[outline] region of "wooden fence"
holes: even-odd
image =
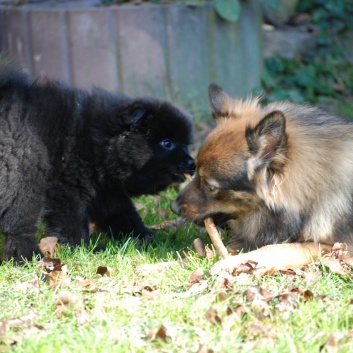
[[[149,95],[168,99],[181,103],[188,109],[204,111],[208,109],[207,96],[207,87],[210,82],[216,82],[234,95],[243,96],[259,85],[262,66],[261,43],[261,19],[260,0],[243,0],[239,22],[233,23],[222,20],[215,12],[211,5],[200,7],[188,7],[182,4],[162,5],[145,5],[97,6],[97,0],[90,1],[48,2],[24,5],[17,8],[0,4],[0,48],[18,57],[33,75],[40,76],[44,75],[64,81],[77,87],[89,88],[93,85],[99,86],[111,91],[120,91],[133,96]]]

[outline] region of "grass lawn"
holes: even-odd
[[[334,273],[321,264],[311,265],[303,271],[287,272],[259,278],[249,272],[236,276],[233,286],[209,276],[209,269],[218,259],[201,258],[194,252],[193,239],[200,237],[211,247],[210,242],[205,232],[191,225],[185,225],[176,229],[168,228],[157,232],[154,242],[146,247],[140,248],[129,238],[119,243],[109,242],[105,252],[93,253],[93,245],[78,247],[71,252],[66,246],[59,247],[55,256],[61,259],[63,275],[49,281],[38,258],[22,266],[14,266],[11,262],[3,263],[0,268],[0,352],[52,353],[59,352],[206,352],[353,352],[353,284],[350,271],[344,276]],[[171,189],[156,197],[146,197],[136,200],[144,206],[140,211],[147,225],[154,225],[175,217],[169,210],[170,201],[176,196],[176,190]],[[137,271],[141,265],[179,260],[184,257],[183,265],[176,263],[163,270]],[[102,273],[97,274],[100,265]]]

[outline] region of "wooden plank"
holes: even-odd
[[[239,29],[239,24],[223,20],[214,11],[210,21],[210,27],[212,31],[210,34],[210,38],[209,42],[213,44],[210,46],[209,55],[212,61],[212,74],[211,79],[220,86],[233,97],[241,97],[248,93],[244,84],[246,79],[244,67],[247,65],[242,52],[242,44],[244,40],[247,40],[246,35],[241,37]]]
[[[67,83],[71,82],[69,67],[67,60],[68,52],[66,26],[66,17],[64,11],[37,10],[29,11],[30,34],[32,51],[33,73],[36,76],[45,76],[60,80]]]
[[[110,91],[116,91],[120,89],[118,77],[118,70],[116,50],[114,38],[115,30],[115,25],[112,11],[104,9],[94,9],[72,10],[68,11],[68,29],[70,53],[72,78],[72,83],[77,87],[90,89],[93,86],[98,86]]]
[[[255,88],[260,87],[260,80],[262,73],[262,26],[261,28],[262,20],[261,9],[257,0],[247,0],[249,1],[243,2],[242,11],[239,21],[239,25],[240,35],[242,39],[241,46],[244,59],[244,84],[246,92],[250,92]]]
[[[166,98],[168,94],[167,89],[167,74],[165,54],[166,40],[166,32],[162,7],[150,5],[141,7],[131,6],[121,6],[115,13],[117,24],[117,34],[116,34],[120,63],[120,74],[123,84],[123,91],[130,95],[148,95],[162,98]]]
[[[209,66],[207,34],[208,34],[207,23],[207,7],[202,7],[198,8],[192,7],[186,7],[180,4],[176,4],[166,7],[166,11],[168,42],[167,50],[170,81],[172,95],[173,100],[178,101],[188,109],[192,111],[208,111],[208,107],[207,88],[210,80],[209,75]]]
[[[5,40],[4,47],[9,54],[17,58],[21,64],[31,72],[32,70],[31,52],[29,35],[28,11],[12,10],[4,10],[4,25],[2,29]]]

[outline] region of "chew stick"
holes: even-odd
[[[190,174],[185,173],[183,174],[185,178],[189,181],[192,181],[192,178]]]
[[[222,259],[226,259],[228,256],[228,252],[222,241],[217,229],[211,217],[204,219],[204,224],[207,232],[217,252],[220,256]]]

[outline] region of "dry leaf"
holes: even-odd
[[[342,335],[338,333],[332,333],[327,339],[325,343],[320,347],[320,353],[324,348],[326,349],[328,353],[336,353],[340,347],[343,336],[344,335]]]
[[[324,265],[330,269],[333,273],[336,273],[341,275],[345,275],[347,274],[347,270],[343,267],[339,259],[338,259],[331,257],[324,257],[322,261]]]
[[[1,321],[0,324],[0,342],[3,341],[4,338],[6,334],[6,319],[5,321]]]
[[[185,225],[185,220],[181,219],[177,219],[175,220],[171,220],[165,221],[157,225],[153,225],[149,226],[149,228],[155,230],[159,230],[168,229],[168,231],[173,230],[175,230]]]
[[[146,338],[152,341],[162,340],[163,342],[167,342],[167,339],[170,338],[167,331],[166,327],[162,324],[157,326],[156,326],[148,330],[147,335],[146,333]]]
[[[201,238],[197,238],[195,239],[194,239],[193,243],[195,250],[199,256],[204,257],[205,257],[206,253],[205,252],[205,246]]]
[[[87,279],[83,280],[71,286],[74,288],[85,288],[97,283],[97,280],[93,279]]]
[[[56,237],[44,237],[46,238],[42,238],[39,243],[39,247],[44,256],[54,256],[58,241],[58,238]]]
[[[78,301],[78,297],[69,291],[65,291],[60,293],[59,293],[57,297],[56,304],[57,306],[62,305],[66,306],[67,308],[71,308],[75,307]]]
[[[263,325],[257,325],[253,324],[248,327],[248,329],[249,331],[256,336],[260,334],[265,337],[270,338],[276,338],[276,335],[274,331],[271,327]]]
[[[190,288],[195,284],[200,283],[204,278],[204,272],[202,268],[199,268],[192,272],[192,273],[189,279],[188,288]]]
[[[116,269],[109,267],[103,266],[99,266],[96,273],[102,276],[102,277],[107,276],[105,277],[110,277],[115,271],[116,273]]]
[[[213,251],[207,246],[205,246],[206,258],[210,260],[213,260],[215,255]]]
[[[218,314],[218,312],[215,308],[211,307],[205,314],[206,319],[213,325],[217,324],[221,324],[222,323],[222,319],[221,318]]]
[[[306,281],[308,285],[312,285],[316,283],[318,279],[320,279],[322,277],[322,273],[321,271],[318,271],[314,272],[304,272],[304,278]]]
[[[144,291],[152,292],[155,289],[151,286],[147,284],[142,284],[144,283],[137,285],[135,284],[131,286],[124,287],[122,290],[123,293],[127,293],[131,295],[135,295],[137,294],[141,295]]]
[[[52,271],[57,266],[61,264],[61,260],[58,258],[45,257],[38,261],[37,266],[41,268],[43,268],[48,272]]]
[[[175,294],[176,297],[185,298],[198,294],[202,292],[208,288],[208,284],[207,281],[203,281],[199,283],[196,283],[190,287],[187,291],[180,294],[178,293]]]
[[[79,327],[84,325],[89,321],[90,317],[90,316],[89,312],[85,309],[79,309],[75,311],[75,315],[77,319],[77,324]]]
[[[55,266],[53,270],[51,272],[44,274],[45,276],[48,280],[49,284],[49,288],[55,288],[60,285],[69,285],[71,280],[68,276],[69,271],[68,270],[67,266],[63,264],[62,264]]]
[[[11,327],[19,328],[25,325],[33,324],[34,321],[39,319],[39,317],[32,311],[27,314],[17,318],[14,318],[5,320],[6,324],[6,326]]]
[[[245,297],[247,302],[253,301],[253,300],[257,299],[267,302],[273,299],[275,297],[270,292],[264,289],[259,286],[249,286],[243,294]]]

